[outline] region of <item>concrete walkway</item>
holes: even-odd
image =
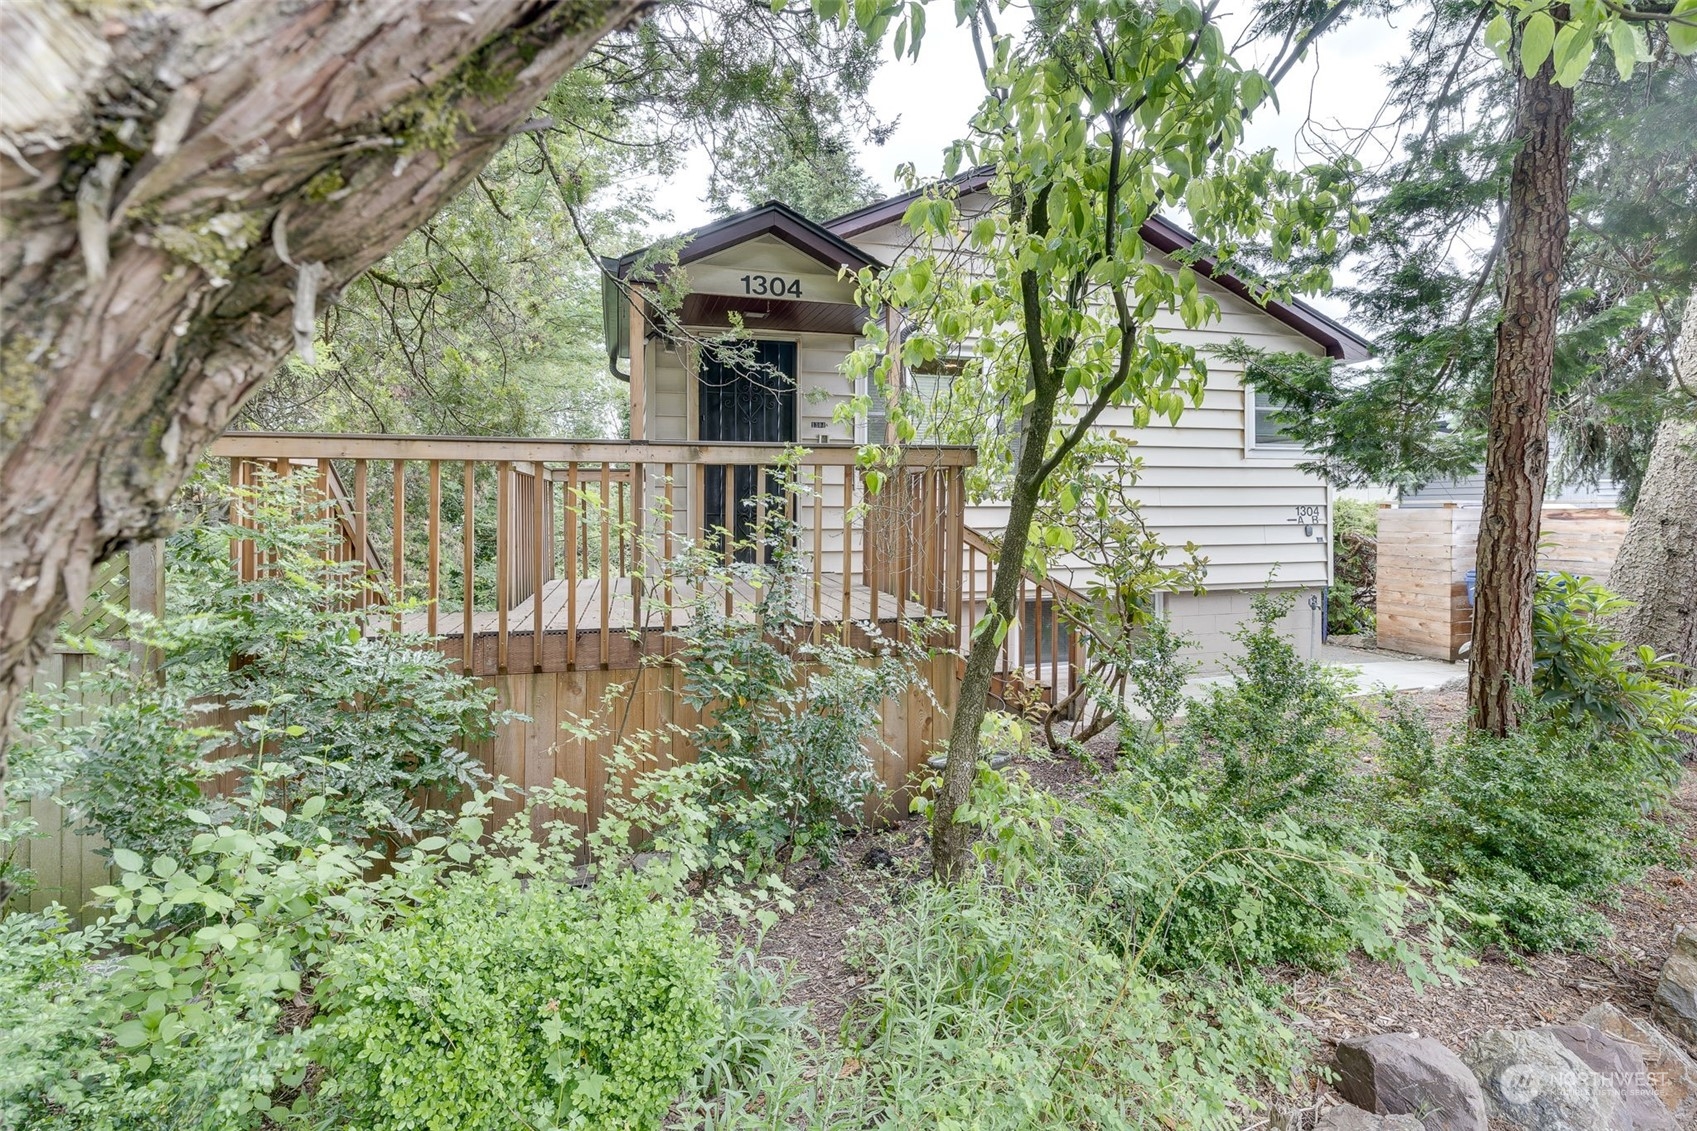
[[[1325,644],[1318,659],[1327,665],[1346,671],[1354,681],[1356,696],[1376,695],[1386,691],[1434,690],[1467,678],[1467,664],[1453,664],[1404,654]],[[1183,693],[1187,700],[1199,700],[1213,687],[1230,681],[1232,677],[1225,673],[1193,677],[1185,683]],[[1132,714],[1140,718],[1146,713],[1133,703]]]
[[[1328,665],[1347,670],[1353,675],[1360,693],[1365,694],[1388,690],[1434,690],[1458,680],[1466,680],[1468,669],[1466,663],[1449,663],[1405,654],[1323,644],[1319,659]]]

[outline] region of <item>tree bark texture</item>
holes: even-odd
[[[955,820],[956,810],[968,801],[978,762],[979,739],[1001,640],[993,633],[985,630],[972,638],[951,728],[943,779],[934,802],[932,835],[933,875],[950,884],[963,878],[971,861],[972,828]],[[1020,616],[1019,589],[1030,532],[1042,486],[1040,475],[1059,393],[1054,390],[1037,392],[1024,423],[1009,504],[1009,514],[989,597],[992,609],[1008,620]]]
[[[1498,327],[1485,468],[1486,481],[1476,560],[1477,578],[1469,691],[1473,726],[1501,735],[1515,724],[1514,688],[1530,684],[1533,672],[1532,618],[1540,519],[1549,457],[1548,438],[1556,326],[1569,221],[1568,167],[1574,92],[1553,82],[1553,64],[1547,60],[1535,76],[1519,78],[1516,136],[1522,145],[1512,165],[1506,221],[1502,316]]]
[[[1658,427],[1640,495],[1611,573],[1611,586],[1635,604],[1615,620],[1622,639],[1635,647],[1646,644],[1659,655],[1672,655],[1687,666],[1686,682],[1697,683],[1697,420],[1670,415]],[[1697,377],[1697,297],[1695,293],[1687,302],[1674,362],[1688,385]]]
[[[94,564],[161,531],[168,501],[202,451],[292,348],[310,349],[317,309],[447,202],[525,121],[552,84],[602,36],[636,16],[649,0],[184,0],[127,5],[74,5],[47,0],[11,0],[0,11],[0,200],[4,205],[0,298],[0,725],[8,719],[59,619],[85,597]]]

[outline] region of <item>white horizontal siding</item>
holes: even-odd
[[[1161,312],[1156,319],[1157,332],[1197,349],[1207,369],[1201,404],[1186,410],[1175,424],[1160,418],[1144,428],[1135,427],[1132,407],[1113,407],[1103,414],[1097,428],[1136,440],[1131,454],[1143,463],[1133,494],[1147,523],[1171,547],[1195,542],[1200,555],[1209,559],[1206,582],[1211,588],[1248,589],[1271,583],[1281,588],[1323,586],[1329,582],[1329,493],[1323,480],[1295,466],[1304,455],[1295,449],[1252,450],[1247,442],[1251,397],[1242,380],[1241,366],[1224,362],[1212,353],[1238,337],[1258,348],[1320,354],[1321,347],[1213,282],[1200,280],[1200,289],[1220,306],[1220,317],[1202,329],[1186,329],[1176,314]],[[887,263],[911,252],[911,236],[897,223],[856,236],[853,241]],[[1005,505],[969,507],[968,524],[986,532],[1000,531],[1006,524]],[[1309,535],[1297,520],[1297,506],[1319,507],[1320,519]],[[977,202],[967,197],[962,208],[975,208]]]

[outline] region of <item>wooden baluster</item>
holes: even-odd
[[[1016,621],[1019,639],[1015,653],[1018,667],[1023,676],[1025,669],[1026,643],[1025,638],[1027,634],[1026,609],[1027,578],[1023,570],[1019,576],[1018,600],[1016,606]]]
[[[755,558],[757,564],[764,565],[766,561],[766,509],[767,495],[770,489],[770,480],[767,467],[760,466],[755,469],[756,498],[755,503],[756,510],[754,523],[755,537]]]
[[[540,673],[543,669],[543,644],[545,635],[543,618],[544,586],[545,510],[548,488],[546,467],[539,461],[532,464],[531,488],[532,504],[531,522],[532,556],[532,603],[531,618],[532,640],[532,671]]]
[[[964,613],[959,621],[961,646],[963,650],[967,649],[970,645],[972,627],[976,622],[977,587],[976,582],[978,552],[975,546],[967,547],[966,566],[968,595]]]
[[[853,543],[853,527],[851,519],[851,511],[853,503],[853,466],[845,464],[842,469],[842,505],[841,509],[842,543],[840,567],[841,601],[838,616],[839,633],[842,641],[847,644],[852,615]],[[861,557],[865,557],[864,540]]]
[[[1069,631],[1068,644],[1068,661],[1069,667],[1068,690],[1069,695],[1077,690],[1081,676],[1080,671],[1083,662],[1082,645],[1078,631]]]
[[[1049,592],[1050,638],[1051,662],[1051,683],[1054,702],[1059,702],[1060,694],[1059,666],[1060,662],[1060,637],[1059,594],[1051,585]]]
[[[929,612],[939,610],[942,603],[938,592],[939,550],[937,534],[940,515],[939,479],[935,472],[927,470],[923,477],[926,502],[925,507],[925,520],[921,530],[922,540],[922,575],[920,588],[920,598]]]
[[[728,575],[734,560],[735,549],[736,511],[734,495],[735,466],[727,464],[724,468],[724,482],[722,542],[724,563],[727,568],[727,575],[724,591],[725,616],[730,617],[734,611],[735,580]]]
[[[879,585],[882,564],[882,547],[872,545],[879,532],[875,531],[874,513],[877,508],[872,505],[873,496],[862,478],[862,494],[868,503],[863,533],[863,556],[866,562],[867,582],[869,589],[869,615],[875,633],[878,627],[880,598]],[[882,506],[887,507],[891,499],[886,494],[882,501]]]
[[[613,489],[618,502],[618,521],[616,535],[620,576],[628,576],[628,564],[626,540],[628,529],[628,520],[626,508],[626,492],[631,483],[621,481],[613,484]]]
[[[645,586],[646,565],[642,540],[644,524],[645,467],[639,463],[632,463],[628,469],[628,487],[630,494],[630,522],[631,558],[637,565],[636,569],[627,571],[631,577],[631,602],[632,626],[639,632],[643,632],[642,604]]]
[[[248,504],[244,497],[248,484],[248,465],[246,460],[233,456],[230,462],[230,478],[232,494],[230,506],[230,520],[232,525],[244,529],[249,527],[247,515]],[[254,580],[254,547],[252,539],[247,537],[239,537],[232,542],[232,554],[240,579],[246,582]]]
[[[962,619],[962,606],[961,602],[963,582],[958,569],[964,557],[965,543],[965,516],[966,504],[964,468],[956,467],[951,472],[950,483],[951,519],[950,524],[950,550],[948,554],[948,569],[946,575],[949,579],[949,590],[947,611],[952,623],[959,625]]]
[[[578,492],[578,463],[574,461],[567,466],[566,495],[567,516],[565,520],[567,572],[567,668],[574,668],[577,661],[577,628],[578,624],[577,587],[580,571],[579,558],[581,501]]]
[[[405,460],[394,460],[392,468],[394,491],[392,521],[392,554],[391,571],[393,591],[392,598],[396,603],[396,609],[392,621],[393,630],[399,632],[402,628],[402,616],[399,608],[405,594]]]
[[[475,568],[474,544],[475,540],[475,479],[476,463],[468,458],[464,463],[463,535],[462,560],[463,606],[462,639],[462,671],[466,674],[473,674],[475,636],[474,632]]]
[[[600,471],[601,520],[600,527],[600,664],[605,669],[609,663],[609,649],[610,589],[610,531],[611,517],[609,505],[610,464],[603,459]]]
[[[496,583],[497,625],[497,672],[507,674],[509,670],[509,617],[512,526],[511,496],[512,463],[506,460],[497,461]]]
[[[433,638],[438,634],[438,607],[440,596],[440,517],[441,495],[441,466],[439,460],[430,460],[429,465],[429,498],[427,518],[427,631]]]
[[[822,595],[823,511],[824,476],[822,466],[813,466],[809,482],[812,488],[812,622],[812,640],[816,645],[820,641],[822,614]]]
[[[359,606],[362,610],[370,604],[370,592],[364,586],[368,582],[371,565],[367,552],[368,540],[368,475],[367,460],[357,458],[354,462],[354,560],[359,563],[358,577],[360,577]]]
[[[662,642],[663,651],[669,650],[671,633],[673,629],[673,607],[675,603],[675,577],[673,569],[673,533],[675,518],[675,497],[674,464],[668,463],[664,465],[665,508],[663,519],[663,568],[665,583],[664,626],[665,637]]]
[[[323,548],[323,558],[328,563],[342,561],[340,549],[342,540],[339,536],[341,518],[338,509],[333,505],[330,488],[331,465],[328,459],[318,459],[316,463],[317,471],[316,492],[320,507],[318,514],[325,520],[325,544]],[[324,579],[328,582],[329,566]]]
[[[288,478],[293,470],[292,463],[289,457],[279,456],[273,460],[272,470],[276,480],[281,481]],[[271,558],[273,576],[282,577],[282,569],[277,563],[277,558],[274,553]]]

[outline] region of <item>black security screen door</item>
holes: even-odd
[[[732,346],[733,356],[726,358],[703,356],[699,378],[699,440],[705,443],[794,443],[797,349],[795,342],[761,340]],[[753,533],[759,467],[751,465],[736,466],[733,473],[733,525],[726,522],[726,479],[724,465],[704,467],[704,531],[730,526],[737,541],[746,541]],[[768,493],[777,485],[768,482]]]

